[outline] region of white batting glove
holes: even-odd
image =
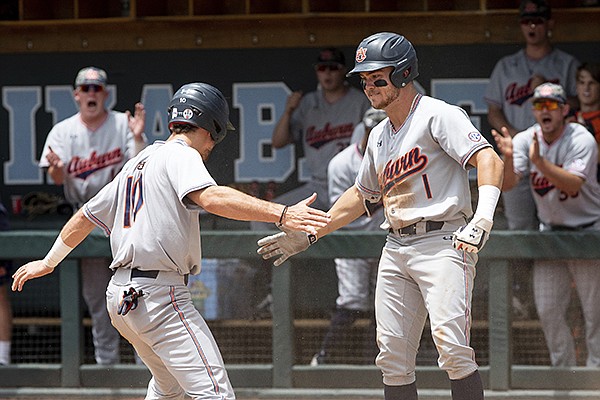
[[[278,266],[287,260],[288,258],[305,250],[311,245],[317,241],[317,237],[314,235],[310,235],[302,231],[295,231],[284,229],[285,231],[260,239],[257,243],[259,247],[257,253],[262,255],[262,258],[266,260],[276,256],[281,256],[274,260],[274,265]]]
[[[493,222],[477,215],[475,215],[471,221],[466,225],[461,227],[453,233],[453,244],[454,248],[468,252],[472,252],[476,253],[481,250],[489,238],[489,234],[492,228]]]

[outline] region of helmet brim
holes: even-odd
[[[383,66],[381,62],[366,62],[366,63],[355,66],[355,67],[345,75],[348,77],[352,77],[350,76],[356,75],[362,72],[370,72],[382,69],[388,67],[392,66],[393,68],[393,65],[384,65]]]

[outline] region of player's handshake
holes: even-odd
[[[492,228],[493,222],[479,216],[475,215],[471,221],[466,225],[461,227],[453,233],[453,246],[457,249],[476,253],[481,250],[489,238],[489,234]]]

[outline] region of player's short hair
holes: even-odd
[[[190,124],[173,122],[175,123],[170,124],[169,128],[172,133],[179,134],[183,134],[192,132],[197,129],[199,128],[195,126]]]

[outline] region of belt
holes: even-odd
[[[158,276],[160,272],[159,270],[142,270],[134,268],[130,270],[131,274],[130,275],[131,279],[136,278],[145,278],[156,279]],[[189,274],[184,274],[186,275],[183,275],[184,280],[184,284],[187,285],[188,283],[189,278]]]
[[[389,233],[396,234],[400,236],[405,236],[425,233],[442,229],[444,222],[442,221],[420,221],[402,228],[398,229],[389,228]]]
[[[597,222],[595,221],[589,223],[573,227],[560,225],[550,225],[550,229],[553,231],[577,231],[591,227]]]

